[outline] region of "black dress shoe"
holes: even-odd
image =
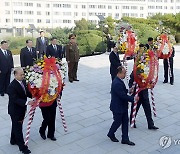
[[[164,84],[169,82],[167,81],[163,81]]]
[[[119,141],[115,136],[113,137],[107,135],[111,140],[113,142],[119,142]]]
[[[169,84],[174,85],[174,83],[172,82]]]
[[[21,151],[23,152],[21,153],[26,154],[30,154],[31,152],[28,148]]]
[[[74,81],[80,81],[78,79],[74,79]]]
[[[155,130],[159,129],[159,128],[155,126],[152,126],[150,127],[147,128],[151,130]]]
[[[46,135],[41,133],[40,129],[39,131],[40,135],[44,141],[46,139]]]
[[[73,81],[69,80],[70,83],[73,83]]]
[[[53,141],[54,141],[58,140],[54,137],[47,137]]]
[[[1,96],[4,96],[4,93],[1,93]]]
[[[17,145],[17,143],[15,142],[10,141],[10,144],[13,145]]]
[[[131,146],[135,146],[135,143],[130,141],[121,141],[122,144],[126,144]]]
[[[134,124],[134,128],[137,128],[136,124]]]

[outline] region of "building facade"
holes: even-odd
[[[0,28],[11,28],[15,27],[17,29],[28,28],[30,24],[34,24],[36,28],[45,28],[68,27],[72,27],[75,25],[74,22],[83,18],[93,23],[98,24],[98,19],[97,15],[102,15],[105,17],[111,16],[116,19],[119,19],[124,16],[143,18],[154,15],[157,13],[165,14],[167,13],[171,13],[175,14],[180,12],[180,0],[98,0],[100,1],[94,0],[66,0],[68,1],[60,0],[0,0]]]

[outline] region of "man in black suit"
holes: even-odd
[[[164,69],[164,82],[162,83],[167,83],[168,81],[168,73],[170,73],[171,73],[170,80],[170,84],[173,85],[174,84],[174,80],[173,65],[173,58],[175,54],[175,50],[173,46],[172,50],[173,49],[172,53],[169,59],[165,59],[163,59]],[[169,60],[169,65],[168,67],[168,60]],[[170,72],[169,71],[169,69],[168,71],[170,65]]]
[[[35,60],[37,57],[36,50],[33,46],[33,41],[31,40],[26,40],[26,44],[27,46],[21,49],[20,55],[20,59],[21,67],[32,66],[33,66],[33,64]]]
[[[51,44],[47,47],[47,51],[46,52],[47,57],[49,57],[49,56],[57,58],[62,59],[62,46],[61,45],[57,45],[57,38],[56,37],[52,37],[51,40]]]
[[[10,115],[12,123],[11,133],[10,144],[19,146],[19,150],[23,152],[21,153],[27,154],[31,153],[31,152],[26,145],[25,147],[23,136],[22,128],[23,122],[25,115],[27,107],[27,103],[29,105],[31,105],[35,102],[31,101],[27,102],[27,97],[32,97],[32,96],[28,90],[26,84],[26,83],[24,80],[24,73],[22,68],[17,68],[14,70],[14,74],[15,78],[10,84],[7,91],[9,96],[8,113]]]
[[[44,31],[40,31],[40,37],[37,38],[36,43],[36,50],[39,55],[39,57],[43,57],[41,56],[46,55],[46,50],[49,43],[49,41],[47,37],[45,37],[45,35]]]
[[[110,110],[112,111],[114,120],[112,124],[108,134],[107,135],[111,140],[113,142],[119,142],[119,140],[115,137],[115,133],[122,123],[122,139],[121,143],[123,144],[127,144],[132,146],[136,145],[134,143],[129,140],[128,131],[128,102],[132,102],[134,101],[134,97],[133,96],[129,96],[127,95],[128,91],[123,81],[126,75],[126,71],[124,67],[120,66],[119,66],[117,70],[118,70],[117,76],[115,78],[112,83],[111,90],[111,99]]]
[[[4,96],[5,93],[7,93],[7,88],[10,83],[11,71],[13,67],[14,69],[14,65],[11,51],[7,50],[8,49],[8,45],[7,41],[3,41],[1,42],[0,55],[0,95],[3,96]]]
[[[45,141],[46,137],[46,133],[45,133],[48,126],[48,130],[47,137],[53,141],[56,141],[56,139],[54,135],[55,133],[55,123],[56,113],[57,101],[55,100],[52,104],[52,105],[44,107],[40,106],[41,112],[42,112],[43,120],[43,121],[39,130],[40,135]]]
[[[120,61],[119,55],[118,52],[118,48],[114,45],[113,51],[111,52],[109,56],[110,64],[110,72],[112,80],[112,82],[117,75],[117,71],[118,73],[117,68],[122,65]]]
[[[136,114],[136,116],[141,105],[142,104],[144,110],[148,125],[148,129],[155,130],[159,129],[158,127],[154,126],[154,122],[152,118],[151,108],[149,100],[148,89],[146,89],[142,90],[139,94],[138,93],[139,99],[137,103]],[[130,76],[129,85],[129,87],[132,94],[133,92],[133,96],[135,95],[136,87],[133,89],[132,88],[134,80],[134,78],[133,71]],[[131,122],[133,110],[134,104],[133,102],[131,108],[130,120]],[[136,124],[135,123],[134,128],[136,128]]]
[[[148,43],[145,45],[147,49],[153,49],[153,38],[151,37],[148,38]]]

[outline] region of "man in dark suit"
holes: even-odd
[[[8,114],[10,115],[12,123],[11,133],[10,144],[19,146],[19,150],[23,152],[21,153],[27,154],[31,153],[31,152],[26,145],[25,147],[23,136],[22,128],[23,122],[25,115],[27,107],[27,103],[29,105],[31,105],[35,102],[31,101],[27,102],[27,97],[32,97],[32,96],[28,90],[25,81],[23,80],[24,78],[24,73],[22,68],[16,68],[14,72],[15,79],[12,81],[8,87],[9,102],[8,107]]]
[[[153,38],[151,37],[148,38],[148,43],[145,45],[147,49],[153,49]]]
[[[129,140],[128,131],[128,102],[132,102],[134,101],[134,97],[130,96],[127,95],[128,91],[123,81],[126,75],[126,71],[124,67],[120,66],[119,65],[118,70],[117,77],[113,80],[111,88],[111,99],[110,110],[112,111],[114,120],[112,124],[108,134],[107,135],[111,140],[113,142],[119,142],[119,140],[115,137],[115,133],[122,123],[122,140],[121,142],[122,144],[135,145],[134,143]]]
[[[52,104],[52,105],[44,107],[40,106],[41,112],[42,112],[43,120],[43,121],[39,130],[40,135],[45,141],[46,137],[46,133],[45,133],[48,126],[48,130],[47,137],[53,141],[56,141],[56,139],[54,135],[55,133],[55,123],[56,113],[57,101],[55,100]]]
[[[58,38],[55,37],[51,38],[51,44],[47,47],[47,51],[46,52],[47,57],[49,57],[49,56],[57,58],[62,59],[62,46],[61,45],[57,45],[57,39]]]
[[[74,34],[70,34],[69,37],[69,44],[67,44],[66,49],[66,60],[68,64],[68,74],[69,80],[72,84],[73,81],[80,81],[77,79],[77,75],[78,63],[80,58],[78,44],[77,46],[76,39],[76,35]]]
[[[20,55],[20,59],[21,67],[32,66],[33,66],[34,62],[37,58],[36,50],[33,46],[33,41],[31,40],[26,40],[26,44],[27,46],[21,49]]]
[[[174,84],[174,80],[173,65],[173,58],[175,54],[175,50],[173,46],[173,50],[171,55],[169,59],[165,59],[163,59],[164,69],[164,82],[162,83],[167,83],[168,81],[168,73],[169,73],[171,74],[170,79],[170,84],[173,85]],[[168,67],[168,60],[169,60],[169,65]],[[169,69],[168,71],[170,65],[170,73],[169,71]]]
[[[136,116],[141,105],[142,104],[144,110],[148,125],[148,129],[155,130],[159,129],[158,127],[154,126],[154,122],[152,118],[151,108],[149,100],[148,89],[145,89],[141,91],[138,96],[139,96],[139,101],[137,103],[136,114]],[[136,87],[133,89],[132,88],[134,80],[134,78],[133,71],[130,76],[129,85],[129,87],[132,94],[133,92],[133,96],[135,95]],[[133,110],[134,104],[133,102],[131,108],[130,120],[131,122]],[[135,123],[134,128],[136,128],[136,124]]]
[[[41,56],[46,55],[46,49],[49,43],[49,41],[47,37],[45,37],[45,35],[44,31],[40,31],[40,37],[37,38],[36,43],[36,50],[39,55],[39,57],[43,57]]]
[[[117,75],[117,71],[118,73],[117,68],[122,65],[120,61],[119,55],[118,52],[118,48],[114,45],[113,51],[111,52],[109,56],[110,64],[110,72],[112,80],[112,82]]]
[[[11,51],[8,50],[8,45],[7,41],[3,41],[1,42],[0,55],[0,95],[3,96],[4,96],[5,93],[7,93],[7,88],[10,83],[11,71],[13,67],[14,69],[14,65]]]

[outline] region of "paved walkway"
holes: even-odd
[[[96,56],[80,58],[79,75],[80,82],[71,83],[67,82],[66,86],[63,92],[62,102],[68,127],[68,132],[64,133],[58,109],[57,111],[56,126],[56,131],[55,135],[58,141],[54,142],[48,139],[42,140],[39,135],[38,130],[42,120],[42,117],[39,108],[36,110],[36,114],[33,122],[30,136],[29,147],[33,154],[96,154],[123,154],[130,153],[145,154],[149,153],[153,154],[160,153],[175,153],[180,154],[180,145],[174,145],[173,141],[172,146],[166,149],[162,149],[159,145],[159,141],[160,137],[165,135],[170,136],[174,139],[180,139],[180,96],[179,92],[180,86],[180,48],[178,45],[175,59],[174,71],[175,73],[175,83],[174,87],[169,84],[163,84],[163,75],[162,60],[160,60],[160,65],[159,80],[155,88],[155,97],[157,112],[157,118],[153,117],[156,127],[157,125],[160,129],[156,131],[148,130],[144,113],[141,108],[137,118],[137,129],[129,129],[130,139],[136,143],[136,147],[132,147],[118,143],[112,143],[106,136],[109,128],[112,122],[112,115],[109,109],[110,97],[110,84],[111,82],[109,72],[109,66],[108,55],[106,54]],[[17,146],[13,146],[9,144],[9,140],[11,124],[9,115],[7,113],[8,96],[0,97],[0,154],[8,154],[19,153]],[[129,73],[132,68],[132,61],[128,61]],[[121,132],[119,128],[116,135],[121,140]],[[26,130],[27,118],[24,123],[24,133]],[[19,61],[15,58],[16,65]]]

